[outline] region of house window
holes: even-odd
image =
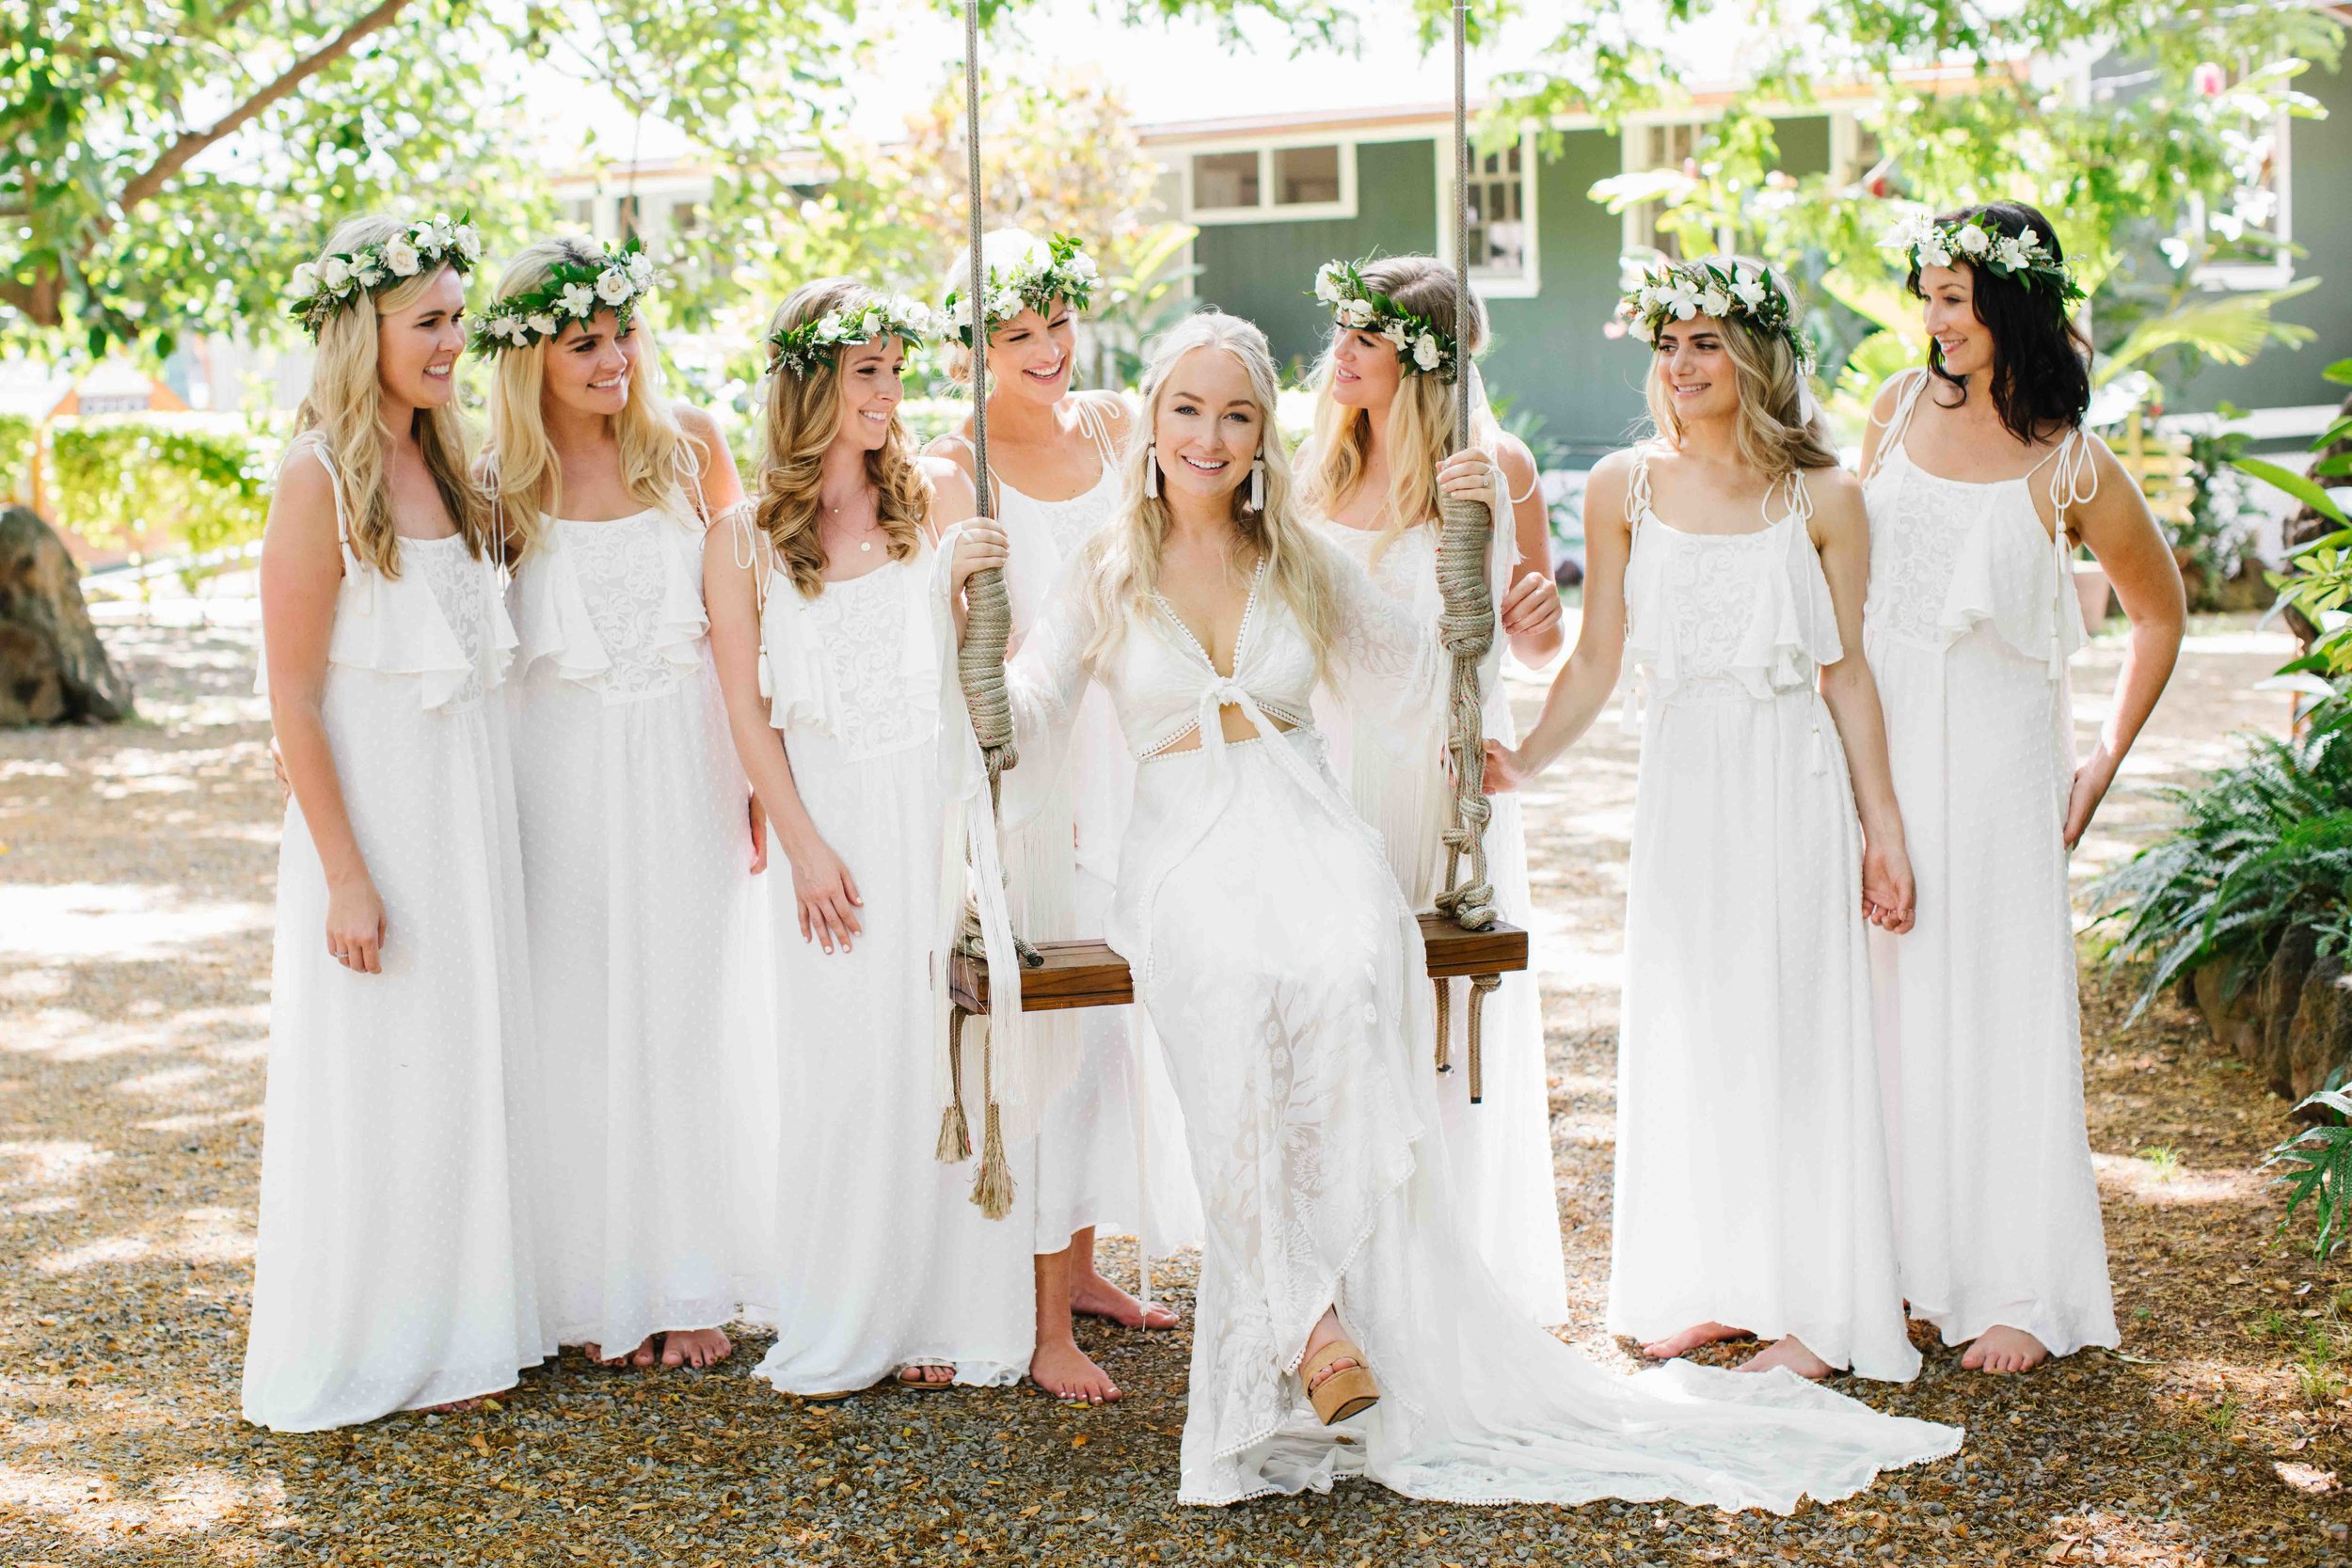
[[[1516,142],[1499,152],[1472,155],[1467,198],[1469,255],[1473,276],[1479,278],[1520,278],[1528,276],[1533,259],[1531,201],[1527,176],[1530,161],[1523,142]]]
[[[1185,162],[1185,217],[1196,223],[1228,223],[1355,216],[1355,148],[1348,143],[1311,143],[1302,145],[1194,152]]]
[[[700,225],[699,206],[693,201],[679,201],[673,204],[670,210],[670,227],[674,234],[682,237],[691,236],[698,231]]]
[[[2184,220],[2185,232],[2164,245],[2182,261],[2207,246],[2194,280],[2209,289],[2254,290],[2281,288],[2294,280],[2290,135],[2291,117],[2282,110],[2271,121],[2245,132],[2225,133],[2233,173],[2232,193],[2217,202],[2193,198]]]
[[[1682,169],[1694,157],[1707,134],[1707,122],[1694,119],[1627,126],[1624,135],[1624,172],[1628,175],[1672,172]],[[1624,216],[1623,247],[1627,252],[1656,251],[1680,260],[1684,249],[1677,235],[1659,226],[1670,204],[1654,198],[1628,206]]]

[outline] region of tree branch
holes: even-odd
[[[127,182],[116,205],[124,214],[157,193],[200,152],[229,136],[343,57],[363,40],[391,24],[414,0],[380,0],[375,7],[207,128],[183,133],[149,167]],[[114,227],[109,217],[96,226],[92,240],[101,237]]]

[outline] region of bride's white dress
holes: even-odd
[[[1483,1005],[1483,1101],[1471,1103],[1467,1070],[1470,982],[1451,980],[1451,1070],[1435,1085],[1444,1140],[1470,1238],[1506,1292],[1535,1323],[1561,1323],[1568,1317],[1552,1147],[1540,996],[1534,966],[1505,976]],[[1441,834],[1453,826],[1453,779],[1447,764],[1448,689],[1438,671],[1407,683],[1406,699],[1358,717],[1343,703],[1318,699],[1317,723],[1330,740],[1334,772],[1347,783],[1356,808],[1380,833],[1400,888],[1415,910],[1429,910],[1442,887],[1445,859]],[[1377,587],[1424,624],[1435,624],[1442,603],[1437,577],[1437,528],[1406,529],[1374,558],[1378,533],[1326,521],[1324,535],[1362,563]],[[1493,795],[1485,836],[1489,878],[1503,920],[1525,928],[1531,924],[1532,899],[1518,795]],[[1509,746],[1518,738],[1501,675],[1504,640],[1499,631],[1482,670],[1484,735]],[[1493,601],[1500,607],[1518,561],[1509,508],[1496,508]],[[1426,655],[1450,668],[1450,657],[1433,641]]]
[[[1505,1298],[1460,1228],[1428,1069],[1434,1014],[1417,927],[1378,843],[1333,777],[1309,711],[1317,665],[1298,621],[1260,578],[1239,629],[1232,674],[1220,673],[1164,601],[1127,613],[1119,641],[1090,673],[1083,656],[1095,632],[1079,561],[1009,671],[1025,755],[1066,737],[1090,678],[1108,689],[1129,747],[1141,763],[1106,941],[1128,960],[1176,1082],[1207,1220],[1179,1499],[1215,1506],[1363,1474],[1408,1496],[1469,1503],[1662,1498],[1782,1511],[1856,1491],[1880,1470],[1951,1452],[1958,1430],[1884,1416],[1788,1373],[1739,1374],[1678,1364],[1629,1380],[1605,1373],[1534,1324]],[[1342,557],[1327,551],[1339,586],[1337,658],[1349,690],[1397,695],[1431,634]],[[1293,1375],[1313,1323],[1333,1304],[1383,1388],[1377,1406],[1336,1429],[1316,1424]],[[1259,738],[1226,742],[1220,707],[1244,713]]]

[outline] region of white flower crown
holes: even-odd
[[[1035,246],[1009,268],[990,265],[985,269],[985,324],[991,331],[1029,307],[1042,312],[1055,298],[1064,299],[1076,311],[1087,309],[1099,277],[1098,267],[1078,238],[1057,233],[1046,244]],[[971,301],[964,290],[955,289],[946,293],[940,308],[947,327],[968,348],[973,344]]]
[[[1335,261],[1325,262],[1316,275],[1314,297],[1331,310],[1336,325],[1380,335],[1397,351],[1402,370],[1407,374],[1434,373],[1449,385],[1457,377],[1459,354],[1456,338],[1438,328],[1433,322],[1401,307],[1391,296],[1368,287],[1360,275],[1360,264]]]
[[[1616,313],[1635,335],[1654,345],[1668,321],[1689,320],[1701,314],[1719,320],[1744,318],[1762,330],[1783,337],[1794,353],[1801,374],[1813,372],[1813,351],[1797,328],[1793,303],[1772,272],[1736,263],[1729,271],[1705,261],[1667,262],[1654,271],[1642,272],[1638,284],[1622,297]]]
[[[584,263],[560,260],[550,267],[548,279],[538,288],[496,300],[476,323],[471,341],[475,353],[493,353],[529,346],[556,338],[567,321],[586,323],[601,311],[614,312],[621,332],[627,332],[639,304],[651,290],[665,280],[634,234],[616,249],[607,245],[599,261]]]
[[[1881,248],[1904,255],[1913,272],[1928,266],[1949,267],[1961,261],[2029,288],[2042,287],[2056,294],[2062,306],[2073,305],[2086,294],[2041,234],[2029,226],[2014,236],[2004,232],[1983,214],[1941,225],[1924,211],[1897,221],[1880,240]]]
[[[828,311],[818,319],[769,334],[766,340],[771,349],[770,373],[787,372],[804,377],[818,366],[834,364],[839,348],[866,344],[886,336],[895,336],[912,347],[920,347],[933,330],[934,314],[926,304],[903,293],[879,297],[851,311]]]
[[[329,253],[316,261],[298,264],[292,273],[287,311],[315,340],[327,318],[357,301],[359,294],[397,283],[424,271],[445,264],[463,276],[480,261],[481,239],[467,213],[453,220],[438,213],[433,218],[412,223],[391,237],[352,252]]]

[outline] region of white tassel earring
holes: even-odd
[[[1263,512],[1264,508],[1264,490],[1265,469],[1264,460],[1262,455],[1253,459],[1250,475],[1248,506],[1252,511]]]
[[[1147,498],[1155,499],[1159,496],[1159,467],[1156,455],[1156,441],[1147,444],[1147,462],[1144,493]]]

